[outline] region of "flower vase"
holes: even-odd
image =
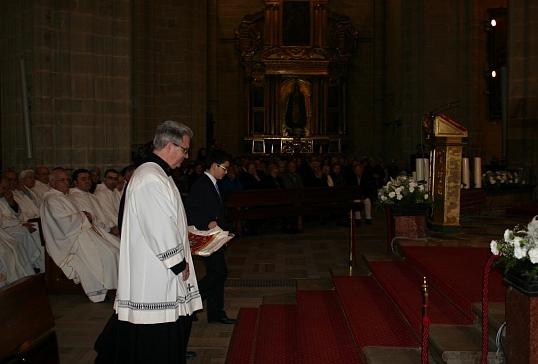
[[[507,360],[512,363],[538,363],[538,330],[538,280],[529,280],[516,272],[507,273],[503,279],[508,285],[506,293],[505,318],[507,325],[506,336]]]

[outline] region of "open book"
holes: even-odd
[[[189,234],[188,236],[192,255],[209,256],[220,248],[234,237],[234,234],[229,233],[228,231],[224,231],[218,226],[210,230],[198,230],[193,226],[189,226],[188,229]]]

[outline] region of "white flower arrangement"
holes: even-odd
[[[520,176],[515,172],[501,171],[491,172],[493,171],[488,171],[482,175],[482,185],[487,189],[515,188],[521,186],[526,185],[526,181],[520,179]]]
[[[496,262],[497,265],[503,266],[506,274],[512,270],[516,270],[526,273],[530,279],[537,275],[538,271],[538,216],[535,216],[526,228],[517,226],[512,230],[506,229],[502,240],[491,240],[490,247],[492,254],[499,256]]]
[[[378,196],[377,203],[382,206],[389,205],[399,205],[424,204],[432,204],[432,197],[427,188],[427,184],[416,182],[414,178],[403,175],[399,175],[396,179],[392,178],[387,184],[378,190]]]

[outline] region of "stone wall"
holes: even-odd
[[[130,106],[130,55],[131,27],[129,1],[104,2],[84,1],[39,1],[23,2],[14,0],[1,2],[0,9],[2,28],[1,44],[2,52],[1,72],[2,76],[2,136],[3,166],[18,169],[40,165],[51,167],[61,166],[68,169],[97,165],[102,168],[118,167],[129,164],[130,158],[131,111]],[[33,159],[27,159],[22,114],[20,73],[18,67],[20,59],[25,59],[28,85],[33,137]]]
[[[191,143],[192,157],[196,157],[196,149],[205,146],[207,99],[207,56],[207,2],[198,0],[166,1],[135,0],[131,2],[133,11],[133,75],[132,79],[133,111],[132,129],[133,135],[133,149],[153,139],[156,125],[165,120],[170,119],[184,123],[193,129],[194,137]]]

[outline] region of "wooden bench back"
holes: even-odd
[[[26,277],[0,288],[0,361],[11,355],[22,358],[28,363],[58,363],[59,359],[56,335],[54,328],[55,324],[51,306],[47,293],[43,274]]]
[[[253,207],[262,206],[291,205],[296,203],[301,194],[301,189],[266,189],[262,190],[245,190],[231,191],[226,194],[226,207],[231,208]]]
[[[302,216],[331,213],[347,212],[351,210],[358,210],[363,207],[362,203],[354,202],[362,197],[359,186],[346,186],[342,187],[331,187],[309,188],[250,190],[233,191],[227,194],[227,220],[236,222],[236,234],[241,235],[241,220],[247,220],[269,218],[297,217],[297,226],[302,231]]]
[[[349,201],[361,198],[360,186],[345,186],[343,187],[330,187],[279,189],[249,190],[232,191],[227,194],[226,205],[229,208],[253,207],[262,206],[293,205],[309,203],[334,202]]]

